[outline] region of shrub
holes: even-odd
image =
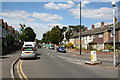
[[[14,37],[12,35],[8,35],[7,38],[6,42],[7,40],[7,45],[9,46],[13,46],[14,42]]]

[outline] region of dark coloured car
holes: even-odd
[[[57,49],[57,52],[61,52],[66,53],[66,51],[65,47],[61,46],[60,45]]]
[[[36,46],[39,48],[41,48],[41,45],[39,44]]]

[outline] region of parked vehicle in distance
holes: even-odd
[[[35,51],[37,54],[37,47],[36,42],[24,42],[23,47],[34,47],[36,49]]]
[[[41,45],[39,44],[36,46],[39,48],[41,48]]]
[[[52,46],[50,46],[49,49],[54,50],[54,47]]]
[[[57,52],[61,52],[66,53],[66,51],[65,47],[61,46],[60,45],[57,49]]]
[[[21,59],[28,58],[36,58],[37,56],[36,48],[34,47],[23,47],[21,53]]]
[[[36,47],[36,42],[24,42],[23,47]]]

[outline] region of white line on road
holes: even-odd
[[[97,58],[100,60],[107,60],[112,61],[112,59],[110,58],[105,59],[101,58]]]
[[[56,58],[55,56],[51,55],[51,57]]]
[[[81,61],[82,60],[70,58],[57,55],[57,57],[62,58],[66,61],[71,63],[78,64],[82,64]]]

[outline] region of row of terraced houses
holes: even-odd
[[[19,40],[18,35],[19,37],[19,32],[13,28],[13,27],[8,25],[6,21],[5,23],[3,19],[0,19],[0,30],[1,28],[0,38],[1,38],[3,43],[4,43],[5,46],[7,46],[7,44],[6,39],[8,35],[12,35],[14,37],[15,41],[14,40],[14,45],[19,45]]]
[[[81,35],[81,42],[82,48],[87,49],[91,46],[93,49],[102,50],[106,49],[111,46],[113,46],[113,29],[112,31],[113,27],[113,24],[105,25],[105,23],[103,22],[101,22],[101,26],[97,28],[95,28],[95,25],[90,26],[93,28],[90,30],[89,31],[87,27],[85,27],[85,32],[82,32]],[[116,48],[119,49],[120,49],[120,22],[117,22],[117,18],[113,18],[115,19],[116,26],[115,24],[115,36],[116,42],[115,40],[116,44]],[[69,41],[70,42],[74,44],[75,46],[79,46],[80,43],[79,32],[75,33],[74,33],[72,37]]]

